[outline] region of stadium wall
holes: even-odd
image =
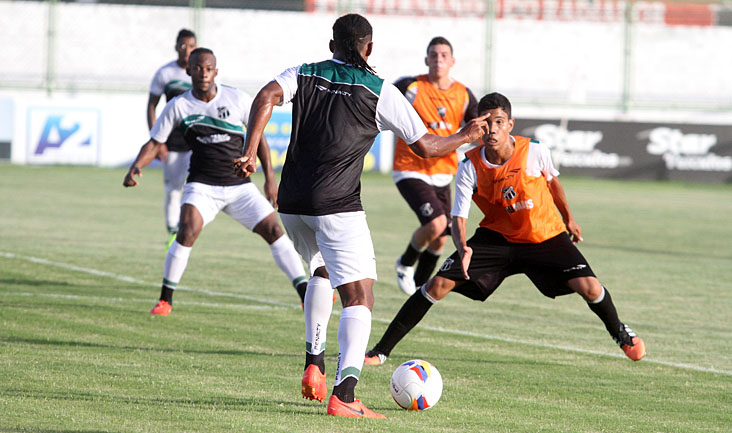
[[[179,28],[197,26],[199,45],[213,48],[219,61],[221,82],[231,84],[253,93],[283,69],[298,63],[331,57],[326,46],[337,11],[290,12],[206,9],[194,13],[190,8],[89,4],[0,1],[0,43],[9,61],[0,65],[0,107],[11,107],[13,122],[0,122],[0,159],[3,155],[3,135],[12,137],[11,161],[19,163],[85,163],[112,166],[127,164],[147,138],[145,111],[148,84],[157,67],[174,58],[173,39]],[[631,42],[630,80],[625,80],[625,22],[621,19],[594,20],[577,17],[561,20],[548,14],[532,16],[507,8],[489,27],[482,14],[409,16],[384,10],[365,12],[374,26],[375,49],[370,61],[387,81],[424,71],[424,49],[431,36],[442,35],[453,41],[457,62],[452,74],[480,95],[489,89],[500,91],[513,99],[516,118],[542,119],[563,127],[568,138],[578,121],[599,122],[612,129],[638,123],[679,126],[684,136],[684,125],[707,125],[715,128],[716,145],[708,150],[724,158],[730,143],[718,132],[732,124],[732,57],[725,52],[732,43],[732,28],[707,22],[693,26],[655,20],[650,8],[633,27]],[[390,140],[376,146],[367,163],[367,168],[390,170]],[[282,145],[287,123],[280,118],[270,129],[279,133],[270,139]],[[606,142],[597,148],[611,149],[624,143]],[[285,150],[278,150],[275,161],[280,161]],[[631,96],[627,104],[622,103],[628,91]],[[604,136],[616,138],[620,135],[606,132]],[[628,169],[621,176],[633,176]]]

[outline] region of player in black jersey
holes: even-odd
[[[244,132],[242,126],[247,120],[252,99],[243,92],[228,86],[218,86],[214,81],[218,71],[214,54],[209,49],[199,48],[191,53],[188,69],[194,87],[169,102],[152,128],[150,141],[143,146],[124,179],[123,186],[132,187],[139,185],[135,177],[141,175],[141,169],[149,164],[163,148],[166,140],[174,130],[181,129],[192,150],[190,172],[185,186],[178,233],[166,256],[161,295],[158,304],[151,310],[151,314],[166,315],[171,313],[173,292],[184,272],[192,246],[205,225],[213,220],[219,211],[223,211],[243,225],[261,236],[270,246],[275,261],[297,289],[303,302],[307,281],[302,263],[290,240],[281,229],[272,205],[277,199],[276,183],[270,160],[269,146],[262,135],[257,153],[264,167],[266,199],[250,180],[239,177],[232,170],[231,161],[243,153]]]
[[[372,288],[376,277],[375,255],[365,215],[360,200],[360,178],[365,157],[379,131],[391,130],[401,137],[422,157],[440,156],[482,136],[486,117],[474,119],[462,131],[448,137],[431,136],[414,109],[396,87],[375,75],[367,60],[372,51],[372,27],[366,19],[356,13],[339,17],[333,27],[333,38],[329,44],[333,59],[289,68],[260,90],[253,103],[248,126],[246,154],[235,162],[245,176],[255,172],[257,146],[274,105],[293,102],[292,134],[282,174],[278,201],[281,218],[298,251],[309,265],[311,275],[305,299],[306,341],[306,365],[301,384],[303,397],[323,401],[327,395],[324,358],[326,330],[331,311],[332,286],[338,289],[343,306],[339,325],[338,340],[340,350],[333,391],[328,403],[327,413],[334,416],[384,418],[355,399],[354,390],[362,368],[371,325],[371,311],[374,301]]]

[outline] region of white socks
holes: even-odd
[[[294,282],[297,279],[306,275],[302,262],[291,241],[288,236],[283,234],[283,235],[271,244],[269,245],[273,257],[277,265],[287,276],[290,282]]]
[[[166,187],[164,209],[166,224],[168,231],[172,233],[178,230],[181,208],[182,190],[172,189],[168,191]]]
[[[175,289],[185,271],[192,247],[188,247],[181,245],[176,239],[171,245],[166,256],[163,278],[163,285],[167,286],[170,288]]]
[[[340,352],[338,358],[338,367],[335,378],[334,386],[338,385],[347,377],[352,376],[358,379],[364,363],[364,354],[366,353],[371,327],[371,312],[365,305],[358,305],[350,307],[343,308],[338,330],[338,340],[340,348]]]
[[[316,276],[310,278],[305,296],[304,309],[304,313],[306,333],[306,351],[313,355],[317,355],[325,350],[326,336],[327,328],[333,305],[333,290],[328,279]]]

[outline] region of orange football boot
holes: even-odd
[[[366,418],[385,419],[386,417],[367,408],[360,400],[356,399],[351,403],[344,403],[336,395],[331,395],[328,403],[327,414],[329,415],[345,417]]]
[[[150,314],[155,315],[167,316],[171,313],[172,309],[172,305],[168,303],[168,302],[164,300],[160,300],[150,312]]]
[[[317,400],[322,403],[327,395],[326,379],[326,375],[320,372],[320,370],[317,365],[311,363],[305,370],[303,375],[301,384],[303,397],[312,400]]]

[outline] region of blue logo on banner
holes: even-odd
[[[39,139],[38,144],[34,153],[38,155],[42,154],[48,148],[58,148],[62,146],[67,139],[80,130],[81,126],[80,122],[74,122],[67,128],[62,127],[61,123],[64,115],[49,115],[46,120],[43,130]],[[91,135],[79,141],[79,146],[91,146]]]

